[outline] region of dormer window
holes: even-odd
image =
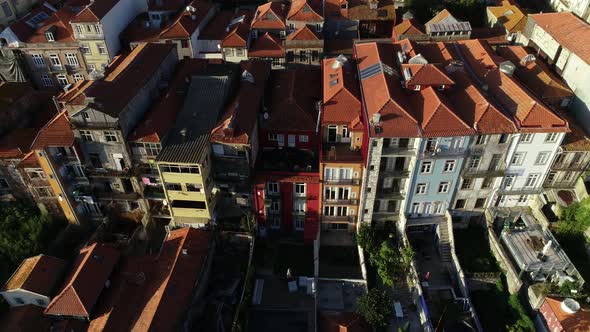
[[[45,35],[46,38],[48,42],[54,42],[55,40],[55,35],[57,28],[54,26],[52,26],[46,30]]]
[[[415,85],[414,87],[414,91],[420,91],[421,89],[421,85]]]

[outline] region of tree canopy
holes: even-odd
[[[388,294],[385,291],[374,288],[369,291],[358,299],[357,306],[357,312],[362,316],[363,316],[368,323],[375,327],[384,327],[388,325],[388,322],[392,314],[392,300]]]

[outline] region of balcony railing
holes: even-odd
[[[577,177],[576,179],[569,181],[546,181],[543,185],[544,188],[559,189],[573,189],[576,185],[577,181]]]
[[[382,151],[382,155],[411,155],[415,155],[417,151],[414,146],[409,146],[405,147],[383,147]]]
[[[403,199],[405,196],[405,192],[397,188],[390,188],[386,189],[382,189],[378,190],[377,195],[379,197],[385,199]]]
[[[93,129],[116,129],[120,128],[118,122],[95,121],[74,121],[76,122],[71,122],[74,127],[74,128],[81,129],[86,129],[84,128]]]
[[[497,191],[501,195],[527,195],[538,194],[542,192],[544,188],[540,187],[534,187],[530,188],[527,187],[523,188],[502,188]]]
[[[325,143],[322,148],[322,162],[328,163],[333,162],[343,162],[360,163],[364,160],[360,149],[351,150],[350,143]]]
[[[323,182],[327,184],[333,184],[352,185],[359,185],[360,180],[358,179],[324,179]]]
[[[324,199],[324,204],[327,205],[356,205],[358,204],[358,200],[356,199]]]
[[[349,222],[354,223],[356,219],[355,220],[355,216],[330,216],[322,215],[322,221],[331,222]]]
[[[380,170],[380,175],[381,175],[389,177],[398,177],[402,178],[404,177],[408,177],[410,172],[407,170],[389,169],[385,168]]]
[[[585,169],[586,165],[582,163],[562,162],[564,163],[554,163],[551,167],[552,170],[573,170],[573,171],[577,170],[581,170]]]
[[[437,158],[456,157],[465,155],[468,150],[468,149],[464,148],[456,149],[448,149],[434,148],[428,149],[430,148],[425,148],[420,154],[421,159],[422,158]]]

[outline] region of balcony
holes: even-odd
[[[324,179],[323,182],[324,184],[343,185],[359,185],[360,181],[360,179]]]
[[[132,175],[128,168],[126,168],[122,170],[113,170],[101,168],[86,168],[86,172],[89,177],[102,178],[110,178],[115,177],[130,178]]]
[[[319,161],[317,153],[309,150],[301,150],[294,148],[285,147],[263,152],[259,153],[260,157],[257,166],[258,170],[263,171],[273,171],[296,172],[318,172]]]
[[[171,216],[169,206],[165,205],[160,201],[149,201],[150,209],[150,213],[152,217],[163,218],[171,218]]]
[[[163,190],[161,186],[146,186],[143,193],[144,197],[148,199],[152,199],[161,200],[165,199],[165,195]]]
[[[577,177],[576,179],[569,181],[546,181],[543,186],[544,188],[557,189],[574,189],[574,186],[575,188],[577,181]]]
[[[356,199],[324,199],[324,204],[327,205],[358,205],[358,200]]]
[[[349,143],[327,143],[323,144],[322,151],[322,162],[327,163],[359,163],[359,164],[363,162],[363,157],[360,149],[352,150]]]
[[[565,162],[559,163],[555,162],[551,167],[552,170],[571,171],[584,170],[587,166],[583,163],[579,163]]]
[[[402,156],[412,156],[416,154],[417,150],[412,146],[401,147],[397,146],[398,147],[383,147],[382,151],[382,155],[385,156],[389,155]]]
[[[345,222],[354,223],[356,219],[355,216],[330,216],[322,215],[321,218],[323,222]]]
[[[467,168],[463,170],[462,177],[465,178],[470,178],[493,177],[501,177],[505,175],[506,165],[499,166],[486,168]]]
[[[394,188],[387,188],[378,190],[377,195],[380,198],[384,199],[388,199],[399,200],[404,199],[406,193],[398,188],[392,187]]]
[[[32,178],[34,179],[30,179],[30,184],[34,187],[48,187],[49,185],[49,183],[47,179],[45,178]]]
[[[76,155],[74,154],[69,154],[59,153],[55,155],[54,158],[57,163],[65,164],[74,163],[80,163],[80,161]]]
[[[464,148],[456,149],[444,149],[437,147],[426,147],[420,154],[420,158],[425,159],[423,158],[432,159],[440,158],[455,157],[460,157],[466,155],[468,149]]]
[[[532,187],[529,188],[527,187],[523,188],[502,188],[497,191],[501,195],[529,195],[538,194],[542,192],[544,188],[540,187],[536,187],[538,188]]]
[[[133,201],[137,200],[141,197],[138,193],[132,192],[120,192],[110,191],[112,192],[98,191],[98,190],[94,192],[94,193],[97,198],[101,200],[114,200],[129,201]]]
[[[95,121],[94,121],[74,121],[76,122],[72,122],[73,127],[77,129],[99,129],[97,130],[106,129],[116,129],[120,128],[118,122]]]

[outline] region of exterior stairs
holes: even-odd
[[[439,237],[439,249],[441,258],[441,262],[446,265],[450,265],[452,262],[451,245],[449,239],[449,227],[448,223],[451,222],[448,218],[444,218],[444,221],[440,223],[438,227]]]

